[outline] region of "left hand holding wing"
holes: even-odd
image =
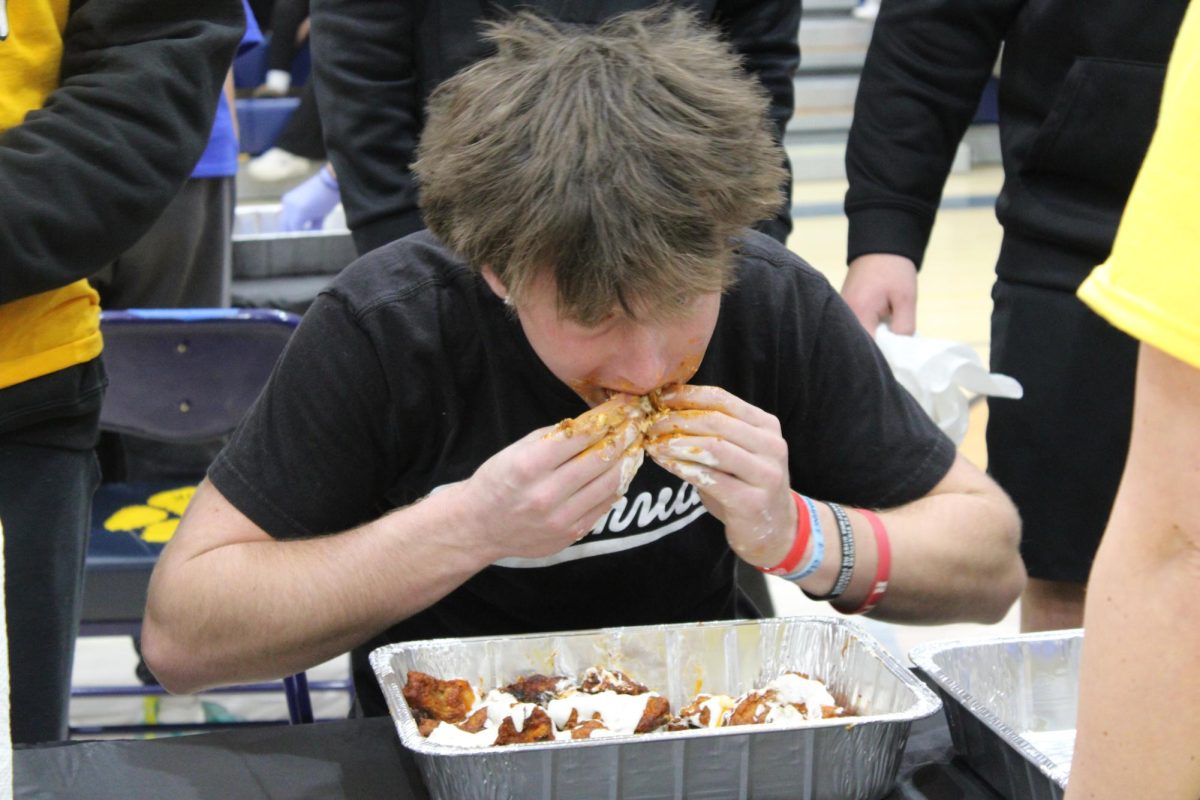
[[[708,510],[724,523],[729,546],[743,559],[756,565],[771,566],[783,558],[791,544],[796,528],[796,508],[790,493],[787,444],[782,435],[779,419],[718,387],[679,385],[665,389],[658,401],[669,412],[647,431],[646,453],[664,468],[695,486]]]

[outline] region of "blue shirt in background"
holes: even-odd
[[[223,90],[219,101],[209,142],[192,173],[193,178],[231,177],[237,174],[239,146],[233,130],[231,111]],[[247,0],[243,0],[243,7],[246,18],[246,29],[238,49],[238,55],[263,41],[263,36]]]

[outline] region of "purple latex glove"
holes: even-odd
[[[329,171],[326,164],[316,174],[283,195],[280,223],[281,230],[286,232],[322,229],[326,216],[336,207],[340,200],[338,181]]]

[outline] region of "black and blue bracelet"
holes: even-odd
[[[842,551],[841,562],[836,580],[830,592],[823,595],[815,595],[806,591],[805,594],[811,599],[821,601],[830,601],[839,598],[848,588],[852,578],[855,562],[855,544],[853,527],[848,515],[841,505],[826,501],[826,505],[830,508],[834,515],[837,524]]]

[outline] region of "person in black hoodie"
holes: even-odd
[[[463,0],[399,3],[394,0],[313,0],[311,41],[314,77],[330,159],[335,167],[348,223],[360,254],[424,228],[417,202],[417,184],[409,169],[425,122],[425,102],[437,84],[489,53],[489,45],[479,36],[482,23],[502,18],[518,8],[537,10],[566,23],[594,24],[623,12],[655,6],[659,0],[608,0],[599,3],[574,0],[538,0],[534,2]],[[799,62],[798,34],[801,0],[690,0],[677,5],[694,8],[700,16],[718,26],[743,61],[744,67],[760,81],[771,97],[770,115],[779,141],[793,112],[793,78]],[[790,202],[757,229],[784,243],[791,229]],[[790,199],[790,180],[785,189]]]
[[[1030,579],[1022,600],[1022,629],[1039,630],[1080,626],[1085,582],[1117,488],[1128,446],[1137,342],[1106,323],[1075,298],[1075,290],[1093,267],[1107,258],[1121,213],[1154,129],[1166,62],[1187,5],[1186,0],[1156,0],[1141,5],[1112,0],[1082,3],[1065,0],[930,0],[903,2],[883,2],[864,66],[846,158],[849,186],[844,206],[849,220],[848,276],[841,292],[864,326],[873,332],[883,320],[897,333],[913,333],[918,271],[952,160],[1003,43],[999,101],[1005,181],[995,209],[1004,231],[993,291],[991,368],[1021,381],[1023,400],[991,400],[987,435],[989,470],[1014,499],[1023,518],[1023,553]]]
[[[0,522],[3,526],[13,742],[31,743],[65,738],[74,640],[78,627],[91,498],[98,481],[95,448],[104,383],[97,295],[86,279],[138,240],[180,189],[207,142],[222,85],[245,24],[240,0],[199,0],[187,4],[149,0],[28,0],[0,6],[0,295]]]

